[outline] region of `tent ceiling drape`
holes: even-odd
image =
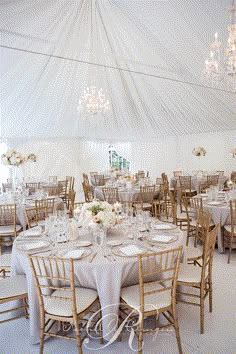
[[[216,29],[224,40],[227,36],[228,14],[226,10],[229,5],[229,0],[178,0],[174,1],[142,0],[131,1],[125,0],[52,0],[48,1],[23,0],[19,1],[0,1],[1,53],[2,60],[1,67],[2,88],[1,97],[1,138],[27,137],[81,137],[89,139],[103,139],[129,141],[167,136],[176,136],[213,131],[236,130],[236,96],[231,91],[229,82],[220,82],[217,87],[211,88],[201,75],[205,60],[209,52],[209,43]],[[80,95],[84,88],[93,83],[98,87],[102,87],[110,102],[111,109],[108,113],[87,116],[77,110]]]

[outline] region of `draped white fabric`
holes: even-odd
[[[174,1],[122,0],[53,0],[49,1],[23,0],[21,1],[0,1],[1,51],[1,78],[2,82],[1,103],[1,138],[26,138],[77,137],[92,140],[105,140],[109,142],[147,140],[165,136],[178,136],[215,131],[236,130],[236,104],[235,93],[231,92],[229,82],[221,82],[214,89],[207,87],[208,83],[204,82],[201,75],[205,60],[209,52],[209,43],[216,30],[222,34],[222,40],[227,38],[228,14],[226,10],[229,5],[229,0],[178,0]],[[102,88],[110,102],[111,108],[108,113],[88,116],[78,112],[77,107],[83,89],[93,83]]]

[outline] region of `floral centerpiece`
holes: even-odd
[[[15,150],[10,150],[5,153],[1,155],[1,160],[2,164],[12,166],[18,166],[24,162],[25,161],[25,157],[19,153]]]
[[[232,149],[231,152],[233,157],[236,158],[236,147]]]
[[[104,201],[100,201],[95,199],[91,202],[83,204],[82,209],[81,209],[78,221],[83,226],[93,226],[97,224],[99,224],[105,227],[109,227],[115,225],[116,220],[116,216],[114,212],[113,211],[113,206],[108,203]]]
[[[206,150],[202,147],[197,147],[192,150],[193,155],[197,156],[198,157],[207,155],[206,154]]]

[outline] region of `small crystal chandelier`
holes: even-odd
[[[228,27],[229,34],[225,51],[222,60],[221,57],[221,50],[220,52],[221,43],[218,39],[218,33],[215,33],[215,38],[214,42],[210,46],[210,58],[205,61],[205,69],[204,73],[208,79],[217,80],[221,79],[225,76],[236,80],[236,20],[236,7],[233,0],[232,5],[229,9],[231,19],[231,23]]]
[[[98,90],[95,85],[90,85],[92,86],[86,88],[81,96],[79,100],[79,103],[78,110],[87,113],[95,115],[95,114],[100,113],[104,113],[110,109],[110,104],[105,95],[102,88]]]

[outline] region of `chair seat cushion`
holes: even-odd
[[[201,281],[201,274],[202,268],[200,267],[189,264],[186,264],[180,268],[180,271],[178,277],[178,284],[179,282],[194,283],[200,283]]]
[[[145,304],[144,310],[145,312],[157,310],[171,305],[171,290],[168,290],[153,294],[147,295],[146,294],[144,300]],[[128,305],[137,310],[141,309],[140,308],[140,304],[139,285],[134,285],[128,287],[122,288],[121,293],[121,299],[125,301]],[[154,290],[163,289],[164,287],[159,284],[152,284],[147,288],[145,285],[145,291]]]
[[[0,255],[0,268],[3,267],[11,267],[11,253],[7,254]]]
[[[51,296],[46,299],[44,303],[45,311],[50,314],[55,315],[66,317],[72,317],[72,304],[71,300],[67,299],[59,298],[60,297],[70,297],[70,292],[66,290],[55,290],[51,295]],[[77,310],[78,314],[82,312],[86,309],[96,300],[98,296],[96,291],[92,289],[80,288],[76,288],[75,291]],[[58,295],[58,298],[54,297]]]
[[[142,205],[143,208],[152,208],[152,204],[147,202],[144,202]]]
[[[0,226],[0,233],[1,235],[5,235],[14,234],[14,225],[7,225],[5,226]],[[16,232],[20,231],[22,228],[22,226],[20,225],[16,225]]]
[[[28,290],[27,289],[27,284],[26,277],[22,275],[17,275],[12,277],[0,280],[0,301],[4,299],[12,298],[13,297],[22,295],[27,294]]]
[[[227,232],[231,233],[231,225],[225,225],[224,228]],[[233,231],[235,235],[236,233],[236,225],[234,225],[234,231]]]
[[[185,247],[186,256],[188,260],[191,259],[198,258],[202,257],[202,250],[196,247]]]

